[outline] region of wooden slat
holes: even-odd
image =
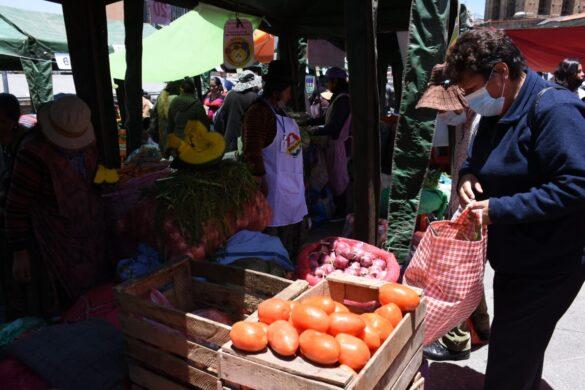
[[[309,288],[308,282],[302,280],[295,281],[289,286],[285,289],[279,293],[274,296],[284,300],[290,301],[293,300],[299,296]],[[258,322],[258,315],[257,310],[247,317],[245,321],[252,322]]]
[[[186,386],[181,385],[148,370],[133,362],[128,362],[129,374],[131,381],[139,385],[140,386],[150,390],[187,390],[190,389]]]
[[[412,373],[404,387],[398,387],[401,389],[405,389],[407,384],[411,382],[422,361],[422,343],[424,336],[423,326],[419,326],[417,332],[401,350],[388,369],[378,381],[372,384],[364,383],[363,387],[361,382],[359,387],[355,388],[370,389],[374,388],[379,390],[384,389],[393,388],[398,382],[405,369],[413,359],[417,360],[419,364]],[[368,387],[364,387],[364,386],[372,385]]]
[[[191,264],[188,262],[186,262],[186,267],[179,267],[173,275],[174,289],[178,304],[177,308],[183,311],[192,311],[195,305],[193,299],[192,287],[195,282],[193,280],[191,274]]]
[[[249,293],[244,290],[212,283],[202,282],[195,281],[192,286],[192,290],[193,298],[196,302],[200,302],[210,306],[233,312],[239,312],[239,314],[251,314],[256,310],[258,305],[267,298]]]
[[[415,312],[406,314],[402,320],[394,330],[392,334],[376,352],[365,367],[363,368],[355,382],[352,385],[359,389],[372,389],[380,380],[392,365],[408,343],[412,341],[415,335],[417,345],[422,345],[423,332],[421,324],[424,317],[425,305],[424,299]]]
[[[283,290],[293,283],[290,280],[274,276],[251,270],[246,270],[241,268],[235,267],[224,266],[208,262],[192,262],[192,276],[205,277],[209,281],[224,284],[232,284],[242,286],[246,292],[262,293],[271,296]]]
[[[265,390],[276,390],[291,389],[300,390],[304,389],[319,390],[340,390],[340,388],[323,382],[309,379],[285,372],[262,364],[258,364],[231,354],[221,351],[220,356],[221,376],[222,380],[240,384],[251,388]]]
[[[409,390],[424,390],[424,387],[425,379],[421,377],[422,378],[415,379],[415,380],[410,386],[408,389]]]
[[[140,316],[144,316],[170,326],[175,329],[186,333],[190,336],[195,336],[200,337],[211,343],[221,346],[229,339],[229,333],[231,329],[229,326],[188,313],[186,313],[173,309],[164,307],[150,302],[124,293],[119,293],[118,298],[124,312]]]
[[[149,292],[152,289],[158,289],[168,283],[172,282],[174,273],[182,267],[188,267],[188,259],[180,259],[167,263],[152,273],[139,279],[126,281],[115,287],[114,290],[117,293],[124,292],[131,295],[142,296]]]
[[[424,387],[424,378],[419,379],[418,381],[411,386],[409,386],[412,382],[413,378],[420,369],[421,364],[423,359],[422,350],[422,345],[414,355],[408,364],[404,367],[400,376],[393,386],[388,389],[395,390],[400,390],[421,388],[421,382]]]
[[[182,334],[170,332],[159,328],[141,319],[120,315],[120,323],[127,340],[132,340],[137,339],[158,347],[163,350],[168,351],[185,358],[191,361],[196,367],[206,368],[217,373],[218,369],[217,352],[206,347],[187,340]]]
[[[323,280],[316,285],[308,289],[303,293],[296,298],[295,301],[301,301],[305,299],[310,297],[317,296],[329,295],[329,286],[327,282],[328,281]]]
[[[168,376],[181,382],[188,383],[205,390],[214,390],[217,384],[217,377],[208,373],[202,371],[189,365],[183,360],[169,353],[164,352],[156,348],[134,339],[127,338],[128,354],[133,358],[147,363],[147,365],[153,367],[158,370],[166,373]]]

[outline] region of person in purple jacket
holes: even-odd
[[[545,352],[557,323],[573,302],[585,280],[585,105],[570,91],[545,81],[527,67],[519,50],[501,30],[473,30],[461,36],[448,53],[446,73],[452,82],[462,88],[470,109],[483,116],[468,158],[460,172],[459,189],[462,204],[481,211],[484,223],[488,224],[488,259],[495,271],[494,284],[494,316],[490,337],[485,389],[539,389]]]

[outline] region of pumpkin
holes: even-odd
[[[169,134],[167,140],[168,147],[177,150],[179,159],[184,162],[191,165],[204,166],[211,165],[222,160],[225,150],[225,142],[224,138],[221,134],[214,132],[210,132],[204,124],[199,121],[188,121],[184,129],[185,136],[183,141],[173,133]]]

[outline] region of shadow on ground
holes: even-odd
[[[429,367],[425,369],[425,390],[483,390],[484,374],[477,371],[469,367],[462,367],[451,363],[443,362],[431,362]],[[540,390],[552,390],[554,389],[543,380]]]

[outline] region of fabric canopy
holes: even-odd
[[[507,34],[519,48],[524,56],[529,67],[536,71],[547,72],[553,72],[558,66],[561,61],[566,58],[577,58],[584,62],[585,60],[585,26],[579,26],[575,27],[543,28],[505,30]]]
[[[254,30],[254,48],[256,60],[261,63],[267,63],[271,62],[274,58],[275,43],[274,36],[263,31],[259,30]]]
[[[164,82],[181,79],[187,76],[199,75],[210,70],[223,63],[223,29],[227,20],[235,17],[235,13],[207,5],[201,4],[192,11],[182,16],[154,34],[143,40],[142,75],[143,82]],[[124,79],[126,70],[125,52],[121,51],[110,55],[110,66],[112,77],[116,79]],[[258,28],[261,18],[240,14],[238,18],[250,20],[254,28]]]

